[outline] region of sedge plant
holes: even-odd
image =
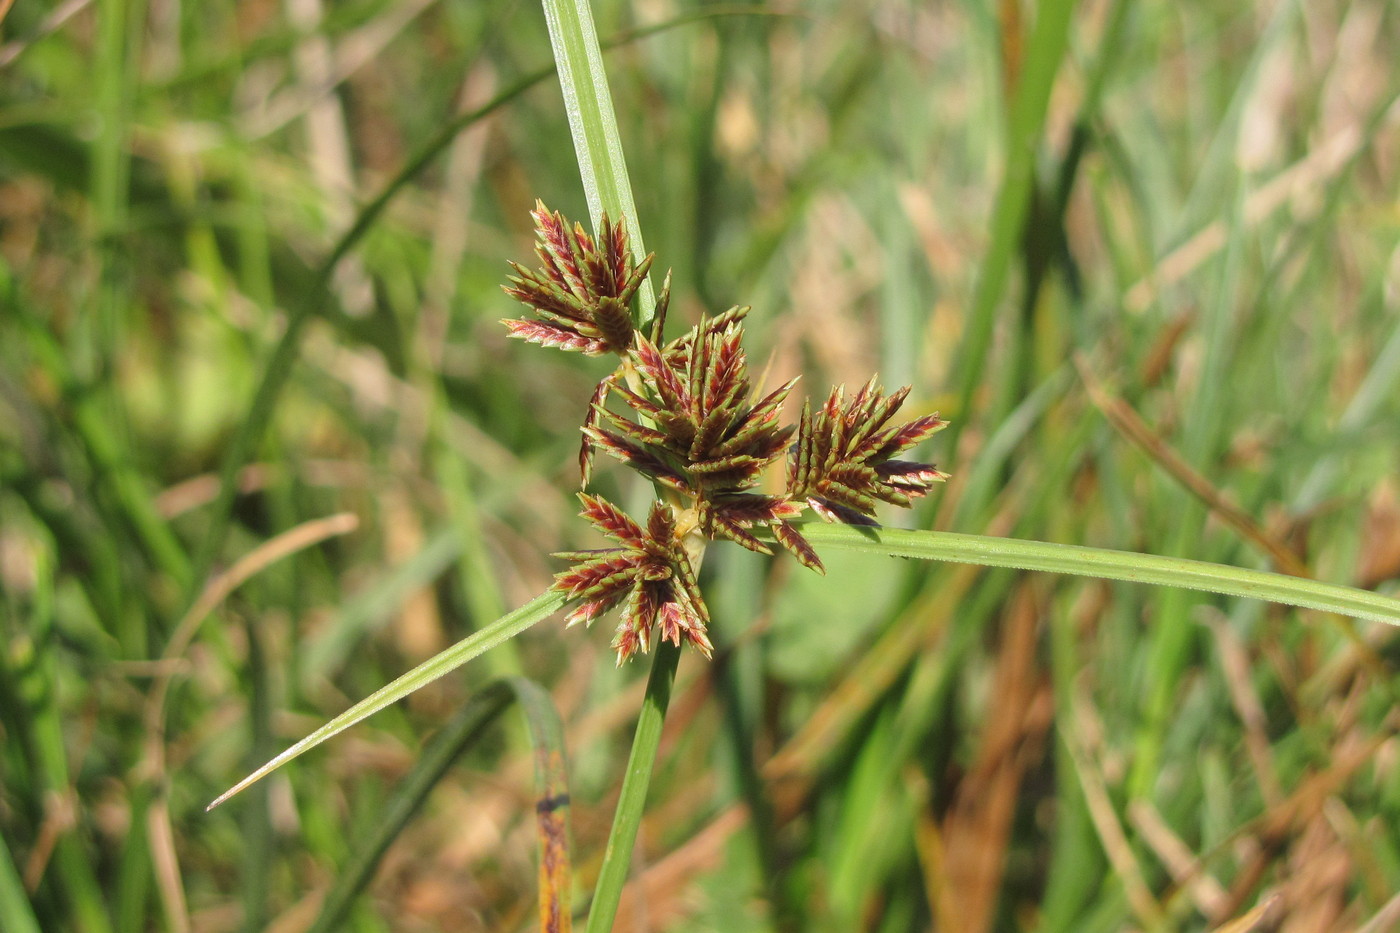
[[[592,234],[536,202],[539,269],[517,265],[505,291],[530,309],[526,316],[504,321],[513,336],[548,347],[609,359],[614,365],[580,407],[581,516],[610,541],[607,547],[558,554],[566,564],[545,592],[375,692],[262,766],[214,802],[220,803],[316,745],[556,613],[567,610],[566,625],[591,624],[616,609],[620,618],[611,642],[619,663],[650,652],[652,668],[587,921],[590,933],[610,929],[627,874],[681,646],[688,645],[707,658],[714,650],[699,570],[709,543],[726,540],[765,555],[781,548],[811,570],[823,572],[822,550],[837,550],[1071,574],[1254,598],[1400,625],[1400,601],[1385,595],[1298,577],[1179,558],[950,532],[882,528],[875,519],[877,505],[907,506],[947,477],[933,466],[904,456],[947,424],[935,414],[900,423],[896,417],[909,389],[887,393],[874,378],[853,393],[837,386],[818,405],[806,404],[796,424],[783,424],[780,415],[793,383],[757,392],[748,375],[743,341],[746,306],[708,316],[668,341],[669,276],[654,293],[649,278],[654,258],[644,250],[599,46],[586,0],[545,0],[545,11],[594,229]],[[587,489],[599,450],[648,478],[656,493],[644,515],[633,515]],[[547,929],[570,929],[568,892],[542,883],[542,922]],[[991,262],[977,297],[979,307],[994,302],[1006,270]],[[1043,116],[1044,102],[1028,92],[1020,122],[1032,138]],[[781,493],[760,492],[762,476],[785,460]],[[1025,166],[1008,166],[1007,205],[1024,202],[1013,189]],[[1045,17],[1044,27],[1053,40],[1064,24],[1061,17]],[[973,353],[963,388],[974,381],[980,353]],[[1018,216],[1008,208],[1004,228],[1013,239]],[[542,878],[546,859],[568,856],[542,846]],[[1057,55],[1041,63],[1052,74]],[[549,801],[567,797],[558,785]]]
[[[533,212],[540,266],[534,271],[515,263],[504,292],[527,307],[527,316],[502,320],[512,336],[544,347],[614,360],[614,367],[581,404],[579,467],[581,515],[610,545],[555,554],[566,563],[546,592],[404,675],[307,736],[214,801],[218,804],[305,751],[553,614],[567,609],[565,626],[590,625],[614,609],[620,615],[611,643],[619,664],[652,652],[655,661],[590,915],[589,930],[609,930],[627,873],[680,649],[687,644],[708,660],[715,652],[699,573],[707,545],[724,540],[769,556],[776,546],[813,571],[826,573],[818,550],[825,548],[1152,583],[1273,601],[1400,625],[1400,599],[1303,578],[1182,559],[975,535],[883,528],[876,520],[877,505],[909,506],[949,475],[906,454],[948,425],[937,413],[898,421],[909,387],[887,393],[875,376],[853,393],[838,385],[816,407],[807,401],[796,424],[782,424],[781,411],[797,379],[763,393],[749,378],[743,341],[746,305],[704,318],[674,339],[664,339],[671,293],[669,272],[642,329],[633,306],[655,257],[634,258],[624,220],[602,219],[594,235],[538,201]],[[599,450],[649,479],[656,493],[644,515],[636,516],[588,489]],[[555,919],[566,915],[567,894],[552,886],[541,902]],[[783,461],[782,493],[758,492],[764,473]]]

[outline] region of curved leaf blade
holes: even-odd
[[[801,532],[813,545],[894,556],[1050,572],[1175,587],[1286,604],[1400,626],[1400,599],[1364,590],[1282,574],[1192,560],[1071,545],[945,532],[805,523]]]
[[[435,656],[354,705],[260,767],[213,801],[206,809],[211,810],[290,761],[378,711],[452,671],[488,650],[506,641],[562,608],[568,599],[564,594],[550,590]]]

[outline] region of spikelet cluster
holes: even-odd
[[[613,412],[601,401],[593,403],[584,427],[586,440],[694,504],[704,536],[731,540],[759,553],[772,554],[770,547],[752,533],[756,526],[766,527],[805,564],[821,568],[814,552],[788,520],[799,516],[804,509],[785,498],[752,493],[765,469],[784,455],[795,429],[777,421],[796,379],[754,401],[742,343],[742,321],[749,309],[741,306],[700,324],[662,349],[640,335],[632,359],[641,391],[618,387],[615,391],[638,420]]]
[[[633,262],[623,221],[611,225],[604,214],[596,241],[577,224],[572,225],[558,212],[550,212],[539,200],[533,213],[538,237],[536,252],[543,266],[534,273],[515,263],[510,263],[515,273],[504,288],[507,294],[534,310],[535,319],[509,319],[502,321],[513,336],[539,344],[596,356],[625,352],[631,348],[634,330],[629,305],[651,267],[651,255],[638,265]]]
[[[659,630],[661,638],[679,645],[683,639],[710,658],[713,648],[705,632],[709,617],[670,508],[662,501],[653,502],[645,529],[607,500],[581,493],[582,516],[606,536],[618,542],[620,547],[556,554],[575,563],[556,577],[555,587],[579,602],[566,618],[567,627],[581,622],[587,625],[612,608],[622,605],[622,619],[612,646],[621,660],[649,649],[652,630]]]
[[[888,424],[909,393],[908,386],[886,396],[874,377],[848,402],[844,403],[844,387],[837,386],[815,414],[804,404],[795,451],[788,464],[787,491],[791,498],[807,503],[822,519],[873,526],[877,500],[908,508],[914,499],[925,496],[934,483],[949,478],[929,464],[893,459],[947,426],[935,413],[894,427]]]
[[[686,535],[733,541],[758,553],[771,554],[770,537],[810,569],[825,573],[821,560],[793,522],[809,507],[823,520],[872,525],[877,502],[907,506],[947,476],[931,465],[897,458],[946,425],[935,413],[899,425],[892,420],[910,391],[907,387],[887,395],[874,378],[847,402],[841,386],[814,413],[807,404],[797,427],[780,424],[781,410],[796,380],[758,397],[750,380],[742,341],[745,306],[703,320],[677,340],[662,342],[670,275],[655,308],[650,337],[635,329],[629,307],[654,258],[633,263],[623,222],[611,226],[605,216],[596,239],[537,201],[535,220],[541,269],[532,273],[517,265],[504,291],[533,310],[534,318],[504,321],[513,337],[590,355],[617,354],[620,365],[595,388],[584,419],[579,464],[584,487],[589,484],[595,450],[603,451],[651,479],[666,495],[652,504],[645,528],[603,498],[581,493],[582,516],[618,546],[558,554],[572,565],[556,577],[554,587],[575,602],[566,623],[588,625],[611,609],[622,607],[614,644],[619,663],[650,648],[655,634],[678,645],[687,641],[709,658],[708,613],[699,589]],[[781,497],[754,492],[767,468],[787,456],[786,485]]]

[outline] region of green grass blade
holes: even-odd
[[[646,255],[599,46],[588,0],[544,0],[543,4],[591,218],[596,230],[604,212],[612,218],[624,217],[634,257],[639,263]],[[643,282],[639,291],[637,325],[644,329],[649,326],[656,299],[649,279]]]
[[[1173,558],[1080,546],[944,532],[804,524],[801,531],[815,546],[928,560],[949,561],[1177,587],[1238,597],[1253,598],[1400,626],[1400,599],[1349,587],[1280,574],[1180,558]]]
[[[587,933],[608,933],[612,928],[621,894],[627,878],[631,855],[642,816],[680,653],[679,647],[663,641],[656,649],[641,713],[637,725],[618,804],[588,918]]]
[[[364,699],[328,722],[265,764],[213,801],[207,809],[212,809],[285,764],[337,734],[525,630],[561,608],[566,602],[565,596],[551,589],[528,603],[435,656]]]
[[[973,398],[981,382],[996,319],[996,306],[1004,294],[1014,257],[1020,246],[1034,183],[1035,151],[1044,126],[1051,89],[1069,43],[1069,27],[1075,5],[1074,0],[1056,0],[1040,4],[1027,51],[1024,70],[1015,90],[1007,132],[1005,169],[993,208],[988,250],[976,282],[968,326],[958,358],[962,367],[957,413],[950,428],[949,449],[956,450],[956,440],[969,419]]]
[[[380,580],[346,603],[325,630],[305,646],[299,660],[299,676],[304,689],[320,678],[331,676],[352,653],[356,645],[395,615],[412,594],[429,586],[457,560],[462,551],[461,538],[455,527],[448,527],[434,534],[418,553],[390,571]]]
[[[8,844],[0,845],[0,927],[13,933],[40,933],[40,928],[34,915],[21,879],[10,854]]]

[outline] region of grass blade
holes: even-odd
[[[588,0],[545,0],[543,4],[591,219],[596,230],[603,214],[624,218],[634,257],[639,263],[646,255],[599,46]],[[649,325],[656,300],[648,277],[639,288],[636,321],[639,328],[645,330]]]
[[[295,758],[355,724],[525,630],[561,608],[566,601],[566,596],[550,589],[528,603],[435,656],[364,699],[328,722],[259,768],[213,801],[206,809],[212,809]]]
[[[814,545],[894,556],[1041,571],[1175,587],[1238,597],[1258,599],[1400,626],[1400,599],[1349,587],[1274,573],[1199,561],[1080,546],[945,532],[853,527],[810,523],[802,525],[802,532]]]
[[[1056,0],[1039,5],[1022,73],[1014,91],[1007,134],[1005,168],[993,209],[988,250],[977,278],[967,330],[958,356],[962,365],[957,413],[949,429],[948,449],[955,450],[962,428],[971,421],[972,404],[990,350],[998,303],[1004,293],[1021,240],[1033,190],[1036,148],[1042,133],[1055,77],[1069,43],[1069,27],[1075,5],[1074,0]]]
[[[0,845],[0,926],[13,933],[40,933],[40,928],[34,915],[22,881],[10,854],[8,845]]]

